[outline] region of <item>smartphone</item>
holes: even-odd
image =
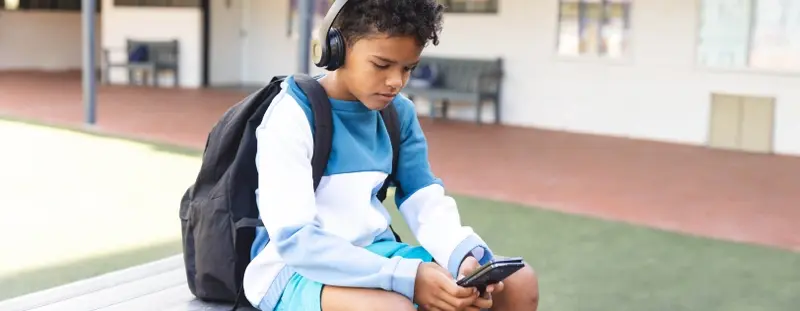
[[[512,257],[510,258],[497,259],[487,263],[475,270],[472,274],[461,279],[457,283],[458,285],[464,287],[476,287],[482,295],[484,293],[488,285],[495,284],[503,280],[525,266],[522,257]]]

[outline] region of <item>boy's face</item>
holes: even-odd
[[[337,75],[343,79],[350,93],[366,106],[371,109],[378,110],[387,106],[405,85],[409,78],[411,70],[418,64],[422,48],[413,37],[390,37],[383,35],[373,35],[358,40],[347,49],[346,54],[345,66],[339,69]]]

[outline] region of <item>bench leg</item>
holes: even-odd
[[[491,101],[494,106],[494,124],[498,124],[498,126],[501,122],[501,118],[500,101],[499,93],[495,95],[491,96],[487,99],[491,100]]]
[[[442,113],[442,117],[443,119],[447,119],[448,117],[448,113],[449,105],[450,103],[448,99],[443,99],[442,102],[442,110],[441,108]]]
[[[102,84],[106,85],[110,84],[109,71],[109,67],[107,66],[103,66],[102,69],[101,74]]]
[[[494,106],[494,118],[495,124],[500,124],[501,122],[501,115],[500,104],[498,99],[494,99],[496,100],[493,100]]]
[[[482,99],[479,99],[476,104],[476,123],[479,125],[483,124],[482,123],[482,114],[483,108],[482,110],[483,104],[483,103]]]

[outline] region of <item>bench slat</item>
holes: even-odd
[[[215,304],[204,302],[197,300],[192,300],[185,305],[177,306],[163,311],[228,311],[232,309],[232,305]],[[240,306],[236,311],[259,311],[256,309],[248,306],[244,307]]]
[[[182,256],[178,255],[165,259],[126,269],[42,291],[0,302],[0,311],[117,311],[140,310],[192,311],[227,311],[231,309],[231,305],[204,302],[196,299],[189,290],[186,280]],[[240,311],[256,311],[256,309],[248,307],[239,307]]]
[[[40,307],[58,303],[75,297],[84,295],[145,278],[149,276],[156,275],[178,269],[183,270],[183,263],[182,256],[178,255],[138,266],[112,272],[106,274],[29,294],[3,301],[0,301],[0,310],[7,311],[12,311],[31,310]]]
[[[180,285],[185,282],[185,271],[175,269],[171,271],[135,281],[122,284],[65,300],[30,310],[35,311],[73,311],[96,310],[105,307],[117,304],[163,290]]]
[[[99,311],[119,311],[142,310],[150,310],[154,309],[166,311],[230,311],[233,305],[225,304],[219,304],[204,302],[195,299],[185,284],[184,284],[130,300],[111,306],[96,310]],[[256,311],[256,309],[245,307],[241,307],[236,310],[243,311]]]
[[[165,310],[172,309],[179,310],[178,307],[185,306],[194,298],[185,284],[180,285],[154,292],[150,294],[138,297],[99,309],[96,311],[118,311],[141,310],[150,310],[157,306],[157,310]]]

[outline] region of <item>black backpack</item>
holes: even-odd
[[[280,92],[285,76],[273,77],[267,86],[249,96],[226,111],[222,117],[209,133],[203,154],[201,167],[195,183],[187,189],[181,200],[180,211],[183,251],[188,284],[191,292],[198,298],[205,301],[232,302],[238,306],[243,299],[242,281],[245,269],[250,261],[250,250],[255,237],[255,228],[263,225],[259,217],[255,194],[258,173],[255,165],[256,143],[255,132],[274,97]],[[314,119],[314,151],[312,160],[314,188],[318,186],[326,167],[331,147],[333,129],[331,107],[326,92],[314,78],[306,75],[294,75],[294,79],[310,100]],[[390,183],[394,177],[399,151],[400,133],[397,113],[394,106],[390,105],[380,112],[390,135],[393,151],[393,170],[378,193],[378,198],[383,201]]]

